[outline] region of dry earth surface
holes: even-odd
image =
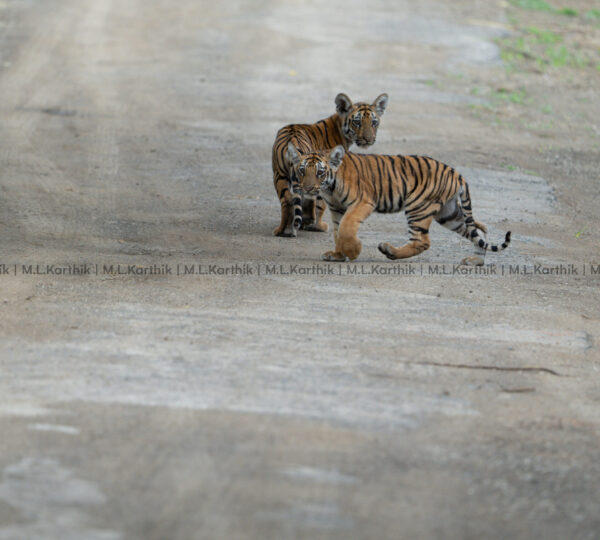
[[[592,2],[571,0],[574,16],[549,10],[542,1],[437,1],[225,2],[115,0],[0,1],[0,225],[2,229],[0,292],[0,539],[449,539],[599,539],[600,535],[600,339],[598,229],[600,129],[599,12]],[[270,170],[270,149],[277,129],[286,123],[313,121],[333,113],[333,97],[341,91],[364,101],[387,91],[391,97],[373,152],[431,155],[460,169],[471,183],[476,217],[489,225],[493,240],[513,230],[511,248],[487,259],[487,273],[463,275],[452,266],[471,252],[467,242],[434,226],[431,249],[413,260],[396,264],[383,259],[375,247],[381,241],[403,242],[407,230],[403,215],[372,216],[362,227],[363,252],[355,265],[321,265],[334,275],[307,274],[333,242],[329,234],[301,232],[296,240],[272,237],[279,213]],[[252,269],[252,275],[176,275],[188,267],[205,272],[234,265]],[[128,275],[128,266],[171,268],[174,275]],[[56,275],[58,267],[89,264],[91,275]],[[540,274],[562,264],[569,273]]]

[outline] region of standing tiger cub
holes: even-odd
[[[281,223],[274,231],[275,236],[295,237],[300,226],[305,230],[326,232],[329,226],[321,220],[326,207],[320,195],[307,195],[303,197],[298,187],[298,178],[293,174],[291,165],[287,157],[287,148],[290,143],[300,152],[305,153],[330,149],[338,145],[347,150],[354,143],[361,147],[367,147],[374,144],[379,123],[388,103],[388,94],[380,94],[372,104],[360,102],[354,104],[346,94],[340,93],[335,97],[336,113],[314,124],[294,124],[286,126],[278,131],[272,152],[272,164],[275,189],[281,204]]]
[[[299,154],[294,145],[288,144],[288,156],[299,179],[300,187],[304,193],[321,194],[329,207],[334,227],[335,249],[324,254],[322,260],[333,261],[355,260],[360,253],[362,245],[357,236],[358,227],[372,212],[389,213],[404,210],[407,217],[411,241],[404,246],[396,247],[389,243],[380,243],[378,249],[390,259],[400,259],[415,256],[430,247],[429,228],[433,219],[445,227],[471,240],[476,246],[476,256],[464,258],[462,264],[483,265],[486,250],[497,251],[505,249],[510,243],[510,232],[506,233],[505,241],[500,246],[488,244],[486,237],[487,227],[473,219],[469,188],[463,177],[452,168],[432,158],[419,156],[360,155],[346,152],[342,146],[337,146],[333,150]]]

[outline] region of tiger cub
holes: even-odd
[[[360,102],[354,104],[346,94],[340,93],[335,97],[336,113],[314,124],[294,124],[283,127],[278,132],[272,149],[272,162],[274,185],[281,204],[281,223],[273,232],[275,236],[296,237],[298,228],[311,231],[327,231],[328,225],[321,220],[326,207],[320,195],[308,195],[303,197],[298,188],[298,179],[294,176],[286,155],[288,144],[292,144],[300,151],[305,153],[321,150],[328,150],[340,144],[345,150],[355,143],[360,147],[367,147],[374,144],[379,124],[388,102],[388,95],[384,93],[378,96],[372,104]]]
[[[465,179],[452,168],[432,158],[421,156],[360,155],[346,152],[342,146],[337,146],[332,150],[307,153],[301,153],[290,143],[287,151],[288,157],[298,178],[302,192],[315,195],[319,192],[329,207],[334,227],[335,249],[322,255],[322,260],[333,261],[355,260],[360,253],[362,245],[357,236],[358,227],[372,212],[389,213],[405,210],[411,239],[408,244],[396,248],[391,243],[380,243],[377,249],[390,259],[400,259],[415,256],[430,247],[429,228],[434,218],[440,224],[472,241],[476,247],[476,256],[464,258],[461,264],[483,265],[486,250],[499,251],[509,246],[511,233],[507,232],[504,242],[500,246],[488,244],[486,236],[487,228],[473,219],[469,189]]]

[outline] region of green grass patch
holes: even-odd
[[[527,95],[525,89],[521,89],[512,91],[502,88],[500,88],[492,93],[492,98],[498,101],[507,102],[521,105],[525,103],[527,99]]]
[[[570,53],[564,45],[557,47],[548,47],[545,52],[552,66],[556,67],[560,67],[564,66],[568,64],[570,60]]]
[[[570,8],[566,7],[568,8],[562,8],[557,10],[556,12],[562,15],[574,17],[578,15],[578,13],[576,9]]]
[[[600,20],[600,10],[596,9],[594,9],[586,12],[585,16],[587,19]]]
[[[504,61],[507,71],[514,71],[518,65],[524,66],[527,61],[536,63],[539,69],[543,71],[548,67],[560,68],[566,66],[580,68],[597,63],[593,59],[593,54],[580,50],[577,44],[564,42],[563,36],[552,31],[534,27],[527,27],[520,36],[506,38],[497,40],[501,48],[501,57]]]
[[[482,111],[486,110],[494,112],[503,104],[511,103],[518,105],[526,105],[531,102],[531,98],[523,87],[515,90],[503,88],[492,89],[475,86],[470,89],[470,94],[474,96],[480,96],[487,100],[481,103],[473,104],[469,106],[475,111]]]
[[[511,4],[523,9],[535,11],[546,11],[551,12],[555,9],[544,0],[511,0]]]
[[[545,114],[552,114],[553,110],[552,106],[548,105],[545,106],[541,108],[541,112]]]
[[[538,176],[536,175],[538,174],[533,171],[526,169],[524,169],[518,166],[510,164],[504,164],[503,167],[507,170],[513,172],[517,171],[525,174],[533,176]]]
[[[535,44],[556,44],[562,42],[563,38],[560,35],[548,30],[545,30],[534,27],[528,27],[527,32],[532,36],[531,41]]]
[[[578,16],[578,11],[570,7],[558,8],[554,7],[544,0],[511,0],[511,4],[522,9],[533,11],[541,11],[573,17]],[[594,12],[599,10],[590,10]]]

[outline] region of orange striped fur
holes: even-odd
[[[404,246],[396,247],[389,243],[378,244],[379,250],[390,259],[400,259],[415,256],[430,247],[429,229],[433,220],[467,238],[475,244],[476,255],[462,260],[464,264],[483,264],[486,250],[499,251],[505,249],[510,242],[510,231],[506,235],[505,240],[500,246],[488,244],[486,237],[487,228],[473,219],[469,188],[464,178],[456,170],[432,158],[421,156],[401,156],[352,154],[339,145],[331,151],[322,151],[300,154],[291,143],[288,147],[288,154],[303,193],[312,194],[320,193],[330,209],[334,228],[335,249],[324,254],[322,259],[332,261],[356,260],[363,246],[357,236],[358,227],[373,212],[388,213],[404,211],[407,217],[411,241]]]
[[[298,179],[293,174],[287,156],[287,148],[290,143],[300,152],[306,153],[319,150],[328,150],[340,144],[346,150],[355,143],[363,148],[372,145],[375,141],[380,118],[386,108],[388,100],[387,94],[382,94],[371,104],[361,102],[353,104],[347,95],[340,93],[335,100],[337,113],[314,124],[294,124],[286,126],[278,131],[272,153],[272,161],[274,185],[281,205],[281,223],[273,232],[278,236],[296,237],[298,228],[311,231],[327,231],[328,226],[322,219],[326,206],[320,195],[302,195],[298,187]]]

